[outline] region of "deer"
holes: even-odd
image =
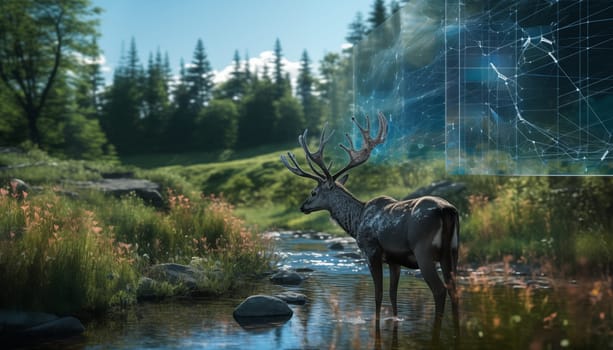
[[[323,158],[324,149],[334,131],[326,135],[327,123],[323,128],[320,136],[318,149],[312,153],[307,144],[307,128],[298,138],[298,142],[305,154],[311,173],[303,169],[292,152],[287,152],[287,156],[281,155],[282,164],[295,175],[314,180],[318,183],[299,209],[305,214],[325,209],[344,231],[356,240],[358,246],[365,257],[374,284],[376,325],[379,326],[383,288],[383,263],[388,263],[390,279],[389,293],[394,319],[398,319],[397,290],[402,266],[412,269],[419,269],[433,296],[435,304],[435,319],[432,337],[438,339],[445,304],[446,294],[450,296],[456,336],[459,336],[458,303],[455,282],[457,270],[459,239],[459,217],[457,209],[444,198],[429,196],[406,200],[397,200],[387,196],[378,196],[366,202],[359,200],[345,186],[348,176],[348,171],[366,162],[374,148],[385,141],[388,133],[388,125],[384,114],[378,113],[378,131],[375,137],[371,137],[370,120],[366,115],[366,127],[361,126],[353,116],[352,121],[361,133],[362,141],[360,149],[356,149],[349,134],[345,134],[349,145],[338,144],[349,156],[349,162],[338,171],[331,175],[332,161],[327,166]],[[436,262],[440,262],[444,283],[437,273]]]

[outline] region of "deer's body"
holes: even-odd
[[[448,211],[454,215],[455,209],[451,204],[442,198],[434,197],[424,197],[402,201],[398,201],[392,198],[383,196],[375,198],[366,203],[362,212],[361,221],[354,235],[359,246],[368,257],[381,253],[385,262],[395,263],[413,269],[419,268],[415,255],[415,251],[422,243],[424,248],[432,250],[434,261],[440,261],[439,253],[442,246],[443,236],[443,225],[442,216],[444,212]],[[446,237],[451,247],[457,249],[457,232],[448,232]]]
[[[384,117],[379,114],[379,131],[375,140],[370,137],[370,124],[365,129],[356,123],[363,136],[363,147],[359,150],[355,150],[349,137],[350,148],[340,145],[350,155],[350,163],[334,175],[330,175],[330,167],[323,162],[323,149],[328,140],[325,136],[325,127],[321,136],[319,149],[314,154],[310,152],[305,142],[306,132],[298,138],[305,152],[307,161],[314,174],[308,173],[301,169],[292,153],[288,153],[292,166],[283,155],[281,158],[286,167],[296,175],[316,180],[318,184],[300,208],[305,214],[320,210],[328,210],[335,221],[350,235],[355,238],[359,247],[366,256],[375,287],[376,319],[380,319],[383,277],[382,263],[388,263],[390,271],[390,297],[394,316],[397,316],[397,290],[401,265],[413,269],[419,268],[434,297],[435,303],[435,322],[434,333],[438,335],[447,292],[451,298],[456,335],[459,330],[457,301],[454,279],[457,263],[459,239],[459,220],[456,208],[446,200],[438,197],[428,196],[401,201],[385,196],[377,197],[366,202],[362,202],[351,194],[344,186],[347,175],[340,177],[345,171],[361,164],[367,160],[373,148],[384,141],[387,131],[387,125]],[[445,282],[441,281],[436,270],[435,263],[439,261]],[[318,166],[319,170],[314,167],[313,163]]]

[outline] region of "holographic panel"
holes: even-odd
[[[612,145],[613,117],[613,1],[546,1],[542,0],[518,1],[435,1],[413,0],[354,48],[354,85],[356,114],[374,114],[380,110],[390,117],[391,137],[385,151],[392,155],[411,158],[416,156],[445,157],[448,172],[460,174],[526,175],[613,175]]]
[[[385,113],[389,121],[389,136],[385,144],[377,147],[376,151],[385,153],[386,158],[390,157],[403,159],[421,157],[443,158],[445,150],[445,64],[444,6],[426,1],[412,1],[407,4],[387,21],[373,31],[353,49],[354,67],[354,89],[355,115],[359,118],[364,115],[374,116],[379,112]]]

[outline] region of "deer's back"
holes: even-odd
[[[375,249],[379,246],[386,251],[402,253],[409,253],[413,251],[417,242],[425,235],[435,235],[442,225],[441,212],[443,208],[455,208],[447,201],[438,197],[429,196],[400,201],[384,196],[375,198],[365,204],[356,238],[359,244],[367,249]]]

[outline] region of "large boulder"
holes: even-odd
[[[80,334],[84,332],[85,328],[81,322],[77,318],[70,316],[64,317],[48,322],[37,325],[26,329],[20,333],[24,336],[49,337],[62,337]]]
[[[198,282],[205,278],[205,272],[191,266],[184,265],[173,263],[163,263],[151,267],[148,276],[154,280],[161,282],[167,282],[172,285],[177,285],[182,284],[190,290],[196,290],[198,287]]]
[[[282,270],[269,277],[271,281],[276,284],[287,285],[299,285],[306,278],[294,271]]]
[[[304,294],[290,291],[286,291],[275,295],[275,297],[280,299],[284,301],[288,304],[302,305],[306,303],[307,299],[307,298]]]
[[[32,312],[8,310],[0,310],[0,335],[12,337],[61,337],[81,334],[85,329],[82,323],[77,319],[70,316],[61,318],[52,314],[40,312]]]
[[[147,203],[159,208],[164,207],[164,201],[162,196],[159,191],[160,189],[160,185],[149,180],[128,178],[103,178],[105,179],[94,181],[77,181],[72,183],[80,188],[89,189],[95,189],[112,195],[118,197],[132,193],[141,198]]]
[[[236,307],[233,313],[235,320],[242,325],[267,324],[272,323],[285,322],[293,316],[293,312],[286,302],[274,296],[262,295],[254,295],[247,298]]]

